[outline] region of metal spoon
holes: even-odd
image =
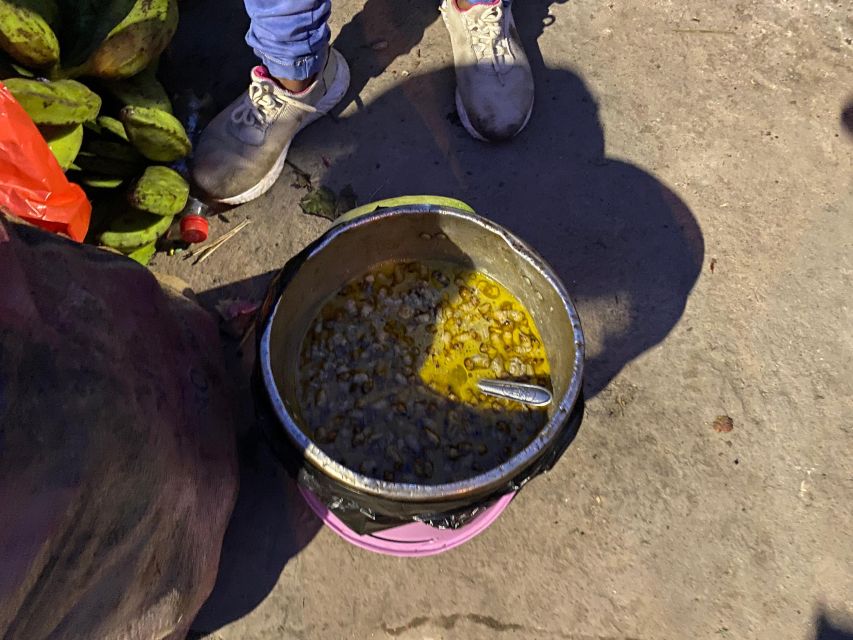
[[[488,395],[500,398],[511,400],[532,406],[541,407],[549,405],[553,398],[551,392],[546,388],[536,385],[505,380],[487,379],[480,379],[477,383],[479,390]]]

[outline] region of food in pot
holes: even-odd
[[[389,481],[436,485],[465,479],[504,463],[528,444],[547,421],[546,411],[482,394],[475,385],[480,378],[507,379],[550,387],[550,370],[542,341],[531,315],[505,287],[482,273],[441,262],[382,263],[344,286],[322,307],[301,345],[299,377],[302,422],[307,435],[332,458],[359,473]]]

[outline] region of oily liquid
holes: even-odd
[[[484,395],[475,386],[480,378],[506,379],[550,386],[550,372],[541,337],[532,318],[517,299],[499,283],[481,273],[438,262],[383,263],[348,283],[326,302],[302,342],[299,375],[302,416],[306,432],[331,458],[364,474],[390,481],[436,484],[463,479],[499,465],[526,446],[548,419],[544,410]]]
[[[476,405],[493,400],[478,391],[477,380],[484,378],[511,379],[515,381],[545,384],[550,381],[550,370],[536,325],[525,308],[505,287],[480,272],[455,269],[444,266],[443,272],[453,278],[450,295],[443,299],[439,315],[447,316],[444,325],[430,345],[427,358],[420,370],[420,379],[436,391],[460,398],[464,401]]]

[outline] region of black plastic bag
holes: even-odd
[[[584,415],[584,401],[581,395],[559,435],[538,459],[498,489],[486,495],[462,500],[445,500],[429,503],[421,502],[411,503],[370,495],[354,490],[324,473],[309,462],[289,439],[276,417],[258,370],[252,378],[255,397],[258,423],[279,459],[300,485],[314,493],[324,505],[352,530],[361,535],[377,532],[412,522],[419,521],[441,529],[456,529],[463,526],[505,494],[519,490],[535,477],[550,470],[561,457],[576,435]]]

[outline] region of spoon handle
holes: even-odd
[[[549,390],[541,386],[504,380],[482,379],[477,382],[478,388],[484,393],[496,397],[510,400],[537,407],[546,406],[552,402],[552,395]]]

